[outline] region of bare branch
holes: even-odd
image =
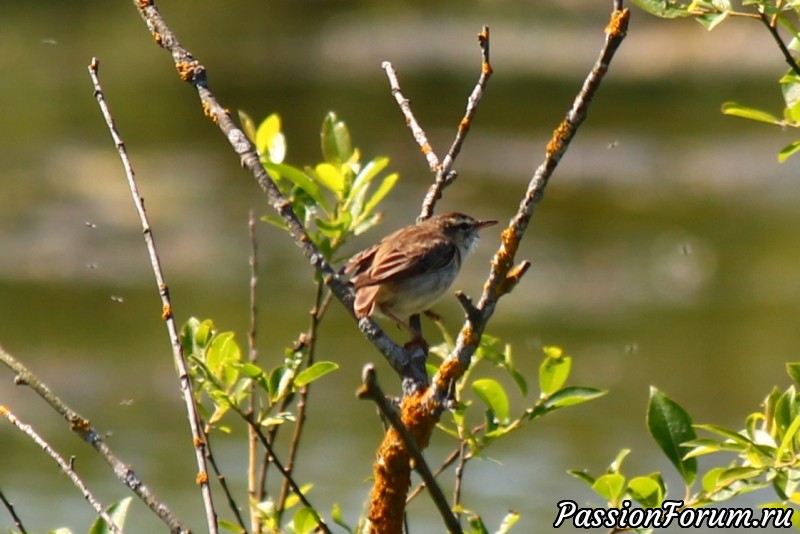
[[[194,400],[191,382],[188,373],[188,369],[174,316],[168,287],[165,281],[149,220],[144,205],[144,201],[139,192],[134,173],[123,141],[115,126],[114,121],[105,99],[98,75],[99,61],[94,57],[88,69],[94,88],[94,94],[120,157],[136,209],[139,216],[148,253],[162,303],[162,317],[165,321],[173,353],[174,359],[193,440],[193,445],[198,471],[197,480],[201,490],[210,534],[215,534],[218,530],[216,513],[209,483],[204,451],[203,432],[199,425],[199,417]]]
[[[248,361],[254,365],[257,361],[256,337],[257,329],[257,297],[258,277],[257,244],[255,231],[256,221],[252,208],[249,213],[248,225],[250,248],[250,290],[249,294],[250,308],[250,324],[248,332]],[[262,529],[257,509],[254,505],[261,501],[259,490],[257,471],[258,459],[257,437],[253,429],[248,426],[248,467],[247,471],[248,489],[251,528],[254,534],[260,534]],[[248,406],[248,414],[253,414],[256,408],[255,403],[255,381],[249,385]]]
[[[774,18],[771,22],[762,9],[758,9],[758,13],[762,21],[775,41],[784,57],[785,60],[795,74],[795,75],[800,76],[800,66],[783,41],[778,33],[776,26],[776,22]]]
[[[482,31],[478,35],[482,55],[481,72],[478,81],[468,99],[465,114],[459,124],[455,138],[449,151],[443,160],[440,168],[435,172],[436,176],[435,180],[424,197],[421,212],[417,220],[424,220],[432,215],[435,205],[441,197],[443,190],[457,178],[457,172],[452,168],[459,153],[473,120],[489,79],[493,72],[489,58],[489,26],[483,26]]]
[[[66,460],[42,438],[38,434],[31,425],[26,424],[22,422],[4,406],[0,405],[0,415],[8,420],[12,425],[25,434],[31,439],[49,456],[57,463],[59,467],[82,493],[84,497],[107,524],[110,530],[116,534],[122,534],[122,530],[107,513],[104,507],[94,496],[85,485],[73,468],[73,462]]]
[[[621,2],[615,0],[610,22],[606,29],[606,38],[598,58],[583,84],[564,120],[555,130],[546,148],[545,158],[532,177],[525,195],[516,214],[502,234],[500,247],[493,257],[491,270],[476,308],[480,311],[480,320],[475,320],[468,315],[460,332],[454,349],[433,379],[432,391],[434,402],[443,408],[450,383],[459,378],[468,367],[486,325],[493,313],[498,299],[515,284],[529,266],[524,263],[514,268],[514,259],[521,240],[533,214],[535,207],[542,198],[549,180],[572,139],[587,115],[589,105],[610,65],[611,60],[626,34],[629,17],[629,9],[619,9]]]
[[[134,0],[134,3],[157,44],[170,52],[179,76],[184,81],[188,82],[197,90],[205,115],[218,126],[240,159],[241,164],[255,179],[267,197],[268,201],[285,223],[290,234],[313,268],[317,270],[336,298],[342,302],[350,314],[354,316],[353,307],[354,293],[352,287],[338,275],[312,241],[294,212],[289,201],[283,196],[272,178],[262,165],[257,152],[245,135],[234,123],[228,110],[219,103],[209,87],[204,66],[186,49],[182,46],[157,9],[153,0]],[[391,365],[403,378],[404,387],[410,390],[420,389],[428,384],[428,378],[423,367],[418,362],[426,356],[420,346],[406,349],[392,341],[383,331],[375,321],[368,317],[358,320],[358,327],[368,340],[384,355]]]
[[[157,499],[146,484],[140,479],[134,470],[119,459],[105,442],[100,434],[92,427],[90,422],[68,406],[45,384],[41,380],[10,354],[5,351],[0,346],[0,361],[15,373],[15,384],[28,386],[43,399],[70,424],[70,429],[95,449],[104,459],[112,469],[117,478],[133,491],[169,528],[172,534],[189,534],[189,529],[183,526],[164,503]]]
[[[20,518],[15,511],[13,504],[8,500],[2,491],[0,491],[0,500],[6,508],[11,516],[14,522],[15,527],[19,530],[20,534],[27,534],[27,531],[24,526]]]
[[[408,126],[411,130],[415,140],[419,146],[421,151],[426,158],[432,173],[437,174],[440,169],[440,162],[429,142],[425,133],[417,121],[411,110],[409,101],[403,94],[394,68],[389,61],[384,61],[381,66],[385,71],[389,81],[392,94],[397,102],[399,107],[405,118]]]

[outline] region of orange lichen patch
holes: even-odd
[[[481,69],[482,67],[482,73],[487,74],[485,75],[490,75],[493,73],[493,69],[488,61],[484,61],[486,62],[482,62]]]
[[[434,387],[434,389],[441,391],[447,390],[449,384],[453,383],[463,375],[464,369],[456,359],[446,359],[441,365],[437,374],[438,380]]]
[[[176,68],[181,79],[181,80],[186,81],[192,80],[199,66],[199,62],[195,60],[191,61],[180,61],[176,63]]]
[[[213,111],[213,109],[210,103],[206,101],[207,102],[203,102],[202,107],[204,116],[210,119],[216,123],[218,120],[216,115]]]
[[[614,11],[612,14],[611,19],[605,31],[609,36],[614,37],[623,36],[627,33],[628,24],[630,16],[629,9],[626,8],[619,11]]]
[[[0,416],[4,416],[2,417],[8,416],[9,412],[8,408],[4,405],[0,405]]]
[[[196,479],[196,483],[199,485],[203,485],[207,483],[209,479],[208,474],[208,473],[204,471],[197,474]]]
[[[421,146],[421,152],[426,155],[430,153],[432,150],[432,148],[429,143],[426,143]]]
[[[403,514],[405,507],[406,494],[410,485],[410,455],[406,449],[398,432],[393,427],[386,434],[378,450],[377,457],[374,467],[374,476],[375,480],[370,499],[370,508],[368,516],[370,520],[370,531],[374,533],[399,534],[403,532]]]
[[[91,425],[89,421],[85,419],[77,417],[79,418],[73,418],[70,422],[71,429],[74,431],[79,431],[86,432],[91,429]]]
[[[459,127],[458,127],[460,131],[463,131],[470,127],[471,122],[469,118],[465,117],[461,120]]]
[[[195,448],[200,448],[204,446],[205,445],[203,440],[199,437],[197,437],[193,439],[193,444]]]
[[[163,47],[163,39],[162,35],[158,32],[154,32],[153,35],[155,41],[157,45]]]
[[[162,320],[166,320],[172,317],[173,312],[171,306],[168,304],[164,304],[162,307],[162,312],[161,316]]]
[[[567,136],[569,131],[569,127],[566,121],[562,121],[555,130],[546,148],[547,155],[550,156],[564,149],[564,141]]]
[[[137,0],[137,5],[139,9],[144,9],[154,4],[152,0]]]
[[[513,290],[513,289],[519,282],[522,277],[531,265],[529,261],[523,261],[511,269],[505,278],[500,284],[497,290],[498,295],[503,295]]]

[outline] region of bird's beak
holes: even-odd
[[[478,220],[477,228],[480,229],[495,225],[499,221],[495,220],[480,220],[479,222]]]

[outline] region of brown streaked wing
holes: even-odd
[[[379,243],[357,253],[348,260],[342,271],[343,274],[360,274],[370,267],[374,256],[378,249]]]
[[[369,279],[360,282],[361,286],[401,280],[425,272],[435,271],[446,267],[454,261],[459,261],[457,248],[455,244],[449,241],[445,242],[434,240],[423,245],[419,242],[411,243],[407,246],[393,247],[384,254],[376,254],[371,267],[363,276]]]

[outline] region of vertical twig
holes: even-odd
[[[250,326],[248,332],[248,362],[256,365],[258,357],[256,346],[257,320],[257,299],[258,277],[257,244],[255,231],[256,223],[254,212],[251,208],[249,214],[248,225],[250,249],[249,266],[250,266],[249,311]],[[254,534],[261,534],[262,527],[258,510],[256,506],[263,498],[259,492],[257,469],[259,464],[258,457],[258,441],[254,430],[248,425],[248,468],[247,473],[249,504],[251,528]],[[251,382],[249,387],[248,404],[248,413],[253,417],[256,409],[255,396],[255,384]]]
[[[88,69],[94,88],[94,94],[117,150],[125,172],[136,210],[139,216],[145,242],[162,304],[161,318],[165,321],[171,345],[178,376],[193,440],[193,445],[198,471],[196,481],[200,487],[204,505],[209,533],[214,534],[218,533],[217,516],[213,501],[205,458],[203,433],[198,423],[200,419],[195,404],[187,366],[174,316],[168,287],[165,280],[156,248],[153,233],[144,206],[144,201],[139,192],[134,173],[123,141],[115,126],[113,118],[106,103],[98,75],[99,61],[94,57]]]
[[[31,439],[49,456],[57,463],[59,467],[82,493],[84,497],[107,524],[110,530],[116,534],[122,534],[123,531],[115,523],[105,510],[104,506],[100,503],[88,489],[73,468],[73,462],[66,460],[42,438],[38,434],[31,425],[26,424],[22,422],[4,406],[0,405],[0,415],[10,422],[12,425],[25,434]]]
[[[466,441],[462,439],[460,442],[458,453],[458,461],[455,470],[455,479],[453,495],[453,508],[458,510],[461,503],[461,490],[465,465],[466,465],[465,451]],[[460,512],[455,512],[460,521],[461,516]]]
[[[313,307],[310,313],[310,324],[307,337],[307,355],[305,367],[309,367],[314,364],[317,343],[318,327],[330,301],[331,293],[327,293],[323,299],[325,287],[322,281],[317,281]],[[297,403],[296,420],[293,434],[291,440],[289,454],[286,464],[286,472],[293,473],[295,461],[306,420],[306,409],[310,388],[308,384],[300,389]],[[277,506],[278,511],[283,512],[289,493],[289,480],[284,478]]]
[[[8,511],[11,517],[14,522],[15,527],[19,530],[20,534],[27,534],[27,531],[24,526],[20,518],[15,511],[13,504],[9,501],[0,489],[0,500]]]
[[[457,178],[457,172],[452,168],[469,130],[488,82],[493,72],[489,58],[489,27],[484,25],[478,37],[482,55],[481,72],[478,81],[468,99],[465,114],[458,126],[455,138],[448,153],[444,158],[440,167],[436,172],[435,180],[428,190],[423,200],[421,211],[418,220],[424,220],[432,215],[436,203],[440,200],[443,190]]]

